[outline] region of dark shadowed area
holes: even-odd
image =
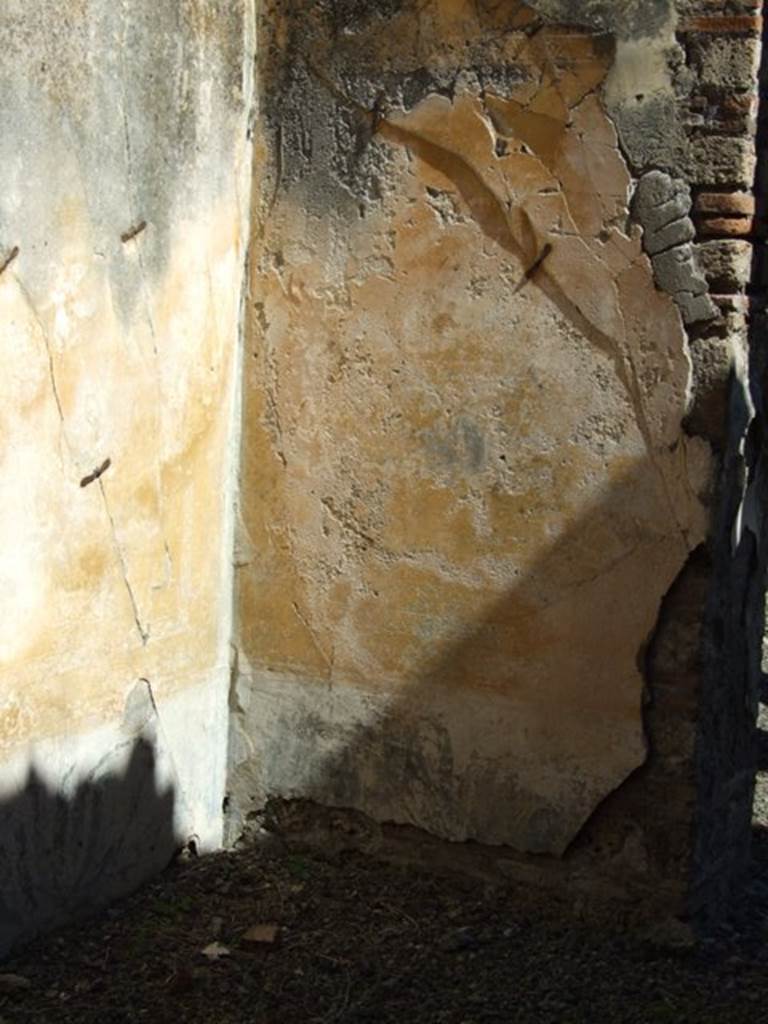
[[[1,967],[0,1019],[10,1024],[55,1020],[61,1024],[179,1024],[403,1024],[657,1024],[757,1024],[768,999],[768,951],[763,941],[768,917],[768,885],[759,878],[768,871],[768,844],[762,831],[755,845],[754,875],[729,921],[695,944],[685,928],[663,927],[629,935],[572,921],[564,927],[561,905],[539,901],[536,914],[527,911],[524,891],[420,872],[351,853],[320,854],[271,840],[263,846],[176,864],[154,884],[82,927],[60,932]]]
[[[104,907],[107,903],[133,891],[142,882],[166,867],[178,846],[173,829],[175,795],[172,789],[157,789],[154,748],[146,739],[138,739],[107,755],[69,795],[52,791],[32,768],[23,791],[0,802],[0,956],[13,945],[64,922],[79,921]]]

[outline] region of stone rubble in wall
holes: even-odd
[[[688,174],[687,158],[669,159],[665,172],[654,168],[640,177],[634,199],[633,214],[644,229],[644,248],[652,259],[657,286],[673,296],[687,326],[712,320],[715,335],[728,313],[744,313],[744,305],[732,297],[745,291],[750,271],[755,206],[753,197],[746,190],[752,173],[753,151],[742,144],[754,135],[756,58],[762,22],[754,3],[720,4],[703,1],[679,5],[681,15],[676,34],[685,54],[685,84],[679,71],[679,112],[691,153],[699,154]],[[675,168],[686,181],[675,176]]]
[[[753,184],[759,211],[762,176],[760,145],[756,146],[761,19],[757,2],[699,0],[688,3],[680,0],[677,38],[685,52],[692,85],[679,107],[688,135],[711,160],[703,160],[689,179],[693,193],[692,218],[696,231],[695,250],[719,315],[689,333],[695,395],[687,429],[705,435],[722,454],[721,494],[748,480],[753,497],[761,487],[760,446],[749,441],[757,436],[747,376],[758,378],[763,360],[756,320],[763,231],[752,192]],[[722,910],[733,902],[733,880],[743,877],[749,854],[749,817],[754,776],[752,715],[756,674],[755,657],[762,621],[758,622],[759,582],[764,576],[759,554],[751,564],[748,544],[735,549],[725,530],[715,526],[710,546],[713,551],[728,549],[728,559],[717,569],[713,585],[716,607],[710,606],[709,627],[719,640],[708,653],[712,661],[704,677],[702,706],[699,715],[699,756],[700,801],[697,813],[696,881],[691,902]],[[745,504],[734,501],[725,514],[729,524],[740,520]],[[757,537],[764,531],[757,515],[750,526]],[[738,620],[731,616],[732,606],[742,605]]]
[[[691,243],[695,235],[695,229],[689,214],[691,207],[691,190],[684,182],[658,170],[653,170],[642,176],[637,186],[633,200],[633,216],[643,228],[643,248],[651,259],[657,286],[672,296],[679,308],[685,325],[712,318],[717,315],[717,309],[708,294],[707,282],[696,264]]]
[[[728,5],[699,2],[678,25],[678,37],[686,50],[687,62],[695,73],[694,87],[688,99],[687,123],[690,136],[708,140],[713,146],[725,148],[736,135],[749,142],[749,147],[724,175],[717,175],[704,164],[693,184],[695,193],[692,212],[697,238],[695,247],[708,280],[715,304],[722,308],[720,293],[729,294],[745,290],[750,272],[751,241],[755,236],[755,202],[750,190],[754,166],[754,138],[757,97],[757,62],[762,21],[752,2]]]
[[[683,190],[687,201],[684,220],[668,231],[680,231],[680,245],[658,254],[650,251],[657,285],[665,290],[677,289],[688,272],[698,286],[703,278],[707,292],[673,292],[688,330],[693,372],[692,403],[687,429],[720,444],[725,428],[728,390],[734,364],[746,347],[748,300],[747,289],[752,268],[753,244],[760,234],[751,187],[755,162],[754,141],[757,104],[757,66],[762,22],[756,2],[700,0],[678,4],[677,40],[685,53],[686,85],[679,98],[679,114],[691,148],[701,156],[690,169],[672,160],[667,168],[671,192],[676,172],[686,178],[686,185],[679,181],[678,203],[683,206]],[[636,216],[643,208],[643,190],[652,193],[661,187],[662,174],[652,170],[640,182],[635,200]],[[692,309],[703,314],[706,305],[708,314],[689,316]]]

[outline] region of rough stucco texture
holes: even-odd
[[[632,183],[600,91],[614,61],[609,37],[534,25],[534,14],[521,5],[446,2],[325,5],[296,1],[264,5],[249,335],[247,339],[240,532],[236,554],[239,672],[233,693],[232,790],[243,816],[275,794],[355,807],[376,818],[416,824],[449,839],[473,838],[533,852],[562,853],[595,807],[645,759],[643,655],[665,593],[706,530],[702,500],[710,474],[708,447],[682,433],[690,370],[680,315],[671,298],[654,289],[653,271],[628,216]]]
[[[16,797],[30,766],[38,774],[29,792],[75,793],[82,778],[97,787],[101,773],[116,783],[120,759],[109,748],[149,737],[168,748],[152,756],[178,788],[175,822],[144,822],[145,833],[167,834],[166,847],[185,829],[218,840],[226,738],[228,580],[222,570],[230,537],[225,507],[243,259],[250,160],[246,138],[248,90],[247,4],[213,0],[79,0],[62,5],[51,0],[7,0],[0,14],[0,161],[4,170],[0,209],[0,326],[4,364],[0,382],[0,758],[4,798]],[[158,865],[144,839],[113,847],[108,870],[97,842],[77,884],[95,900]],[[28,880],[22,916],[26,930],[61,911],[54,898]],[[127,722],[137,685],[148,710],[141,728]],[[11,861],[23,828],[3,829],[2,856]],[[94,826],[91,806],[80,825],[110,830],[109,821]],[[48,854],[66,865],[69,851],[50,847]],[[6,902],[20,897],[7,874]],[[38,844],[36,855],[42,879],[45,859]],[[132,780],[135,793],[153,782]],[[34,813],[18,805],[15,820]],[[174,799],[157,804],[166,816]]]

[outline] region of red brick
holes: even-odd
[[[727,5],[730,9],[728,14],[753,12],[758,10],[761,5],[761,0],[735,0]],[[697,9],[701,14],[710,10],[716,11],[719,15],[723,15],[726,4],[723,0],[695,0],[695,2],[691,3],[691,7]]]
[[[759,35],[762,30],[762,19],[760,15],[740,14],[738,15],[725,15],[697,16],[687,19],[678,29],[682,32],[693,32],[727,34],[736,34]]]
[[[752,234],[754,223],[752,217],[711,217],[697,221],[698,232],[700,236],[734,238],[743,238]]]
[[[724,193],[708,192],[699,194],[696,198],[694,204],[694,210],[698,213],[704,215],[716,215],[722,217],[753,217],[755,210],[755,200],[751,194],[744,192],[734,192]]]
[[[721,104],[724,109],[745,113],[751,113],[757,108],[757,97],[753,94],[731,94],[721,99]]]

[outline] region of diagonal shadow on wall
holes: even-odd
[[[584,875],[603,875],[612,862],[619,886],[632,881],[669,908],[693,872],[698,877],[744,861],[749,831],[750,762],[759,565],[748,530],[734,553],[730,536],[744,460],[729,450],[723,502],[714,478],[702,509],[687,470],[706,445],[688,440],[677,420],[686,410],[682,339],[670,345],[638,252],[633,287],[621,291],[621,329],[594,331],[615,299],[615,280],[574,278],[595,314],[589,324],[550,276],[556,250],[519,245],[509,217],[466,161],[389,121],[385,110],[413,109],[427,94],[440,101],[458,90],[444,72],[454,62],[481,89],[505,93],[527,67],[497,43],[516,27],[538,48],[547,32],[534,21],[480,35],[482,62],[461,31],[435,62],[424,39],[441,38],[437,18],[423,35],[420,4],[412,65],[395,59],[381,23],[410,7],[404,3],[374,12],[368,5],[315,6],[336,16],[312,32],[306,3],[267,7],[292,43],[264,46],[264,118],[273,125],[274,171],[264,217],[276,225],[274,241],[254,275],[253,358],[246,372],[242,503],[246,556],[239,562],[240,659],[232,694],[231,811],[234,832],[268,804],[285,820],[288,801],[348,808],[370,815],[362,831],[383,820],[455,841],[481,837],[518,864],[547,857],[552,872],[567,862]],[[382,138],[442,171],[491,244],[523,260],[516,292],[532,283],[589,344],[593,359],[574,372],[587,382],[574,431],[557,433],[542,458],[556,478],[546,503],[514,448],[524,417],[476,413],[464,465],[435,465],[445,454],[423,442],[419,425],[406,436],[385,425],[408,393],[375,357],[402,325],[416,336],[400,364],[441,336],[437,321],[397,319],[378,295],[354,329],[365,339],[371,317],[382,321],[367,347],[330,316],[328,332],[314,329],[330,305],[308,302],[318,278],[312,272],[281,290],[260,289],[258,270],[280,281],[296,236],[329,222],[340,237],[353,231],[387,189],[391,152],[377,148]],[[473,605],[471,529],[456,559],[439,538],[455,537],[456,507],[441,521],[418,507],[406,508],[418,478],[428,477],[449,505],[462,488],[515,499],[517,489],[530,491],[517,510],[512,500],[475,547],[502,560],[534,524],[569,500],[570,510],[517,574],[489,571]],[[617,461],[609,438],[622,435],[620,402],[598,419],[607,431],[606,457],[588,473],[578,467],[580,448],[595,450],[598,440],[588,426],[599,389],[599,353],[615,356],[610,375],[621,384],[645,446],[620,438]],[[444,380],[471,375],[473,365],[452,353],[446,372],[429,390],[446,435],[462,434],[455,406],[471,420],[473,388],[456,395]],[[329,389],[326,404],[303,401],[326,378],[335,386],[339,378],[327,351],[346,367],[360,358],[362,389],[377,383],[387,396],[366,405],[352,389]],[[528,338],[513,315],[494,324],[493,345],[526,352],[552,337]],[[378,499],[394,475],[384,459],[411,456],[400,509]],[[377,515],[423,518],[411,544],[365,511],[378,502]],[[611,41],[591,35],[574,67],[603,67]],[[443,268],[467,247],[464,237],[433,271],[434,290],[459,289]],[[477,5],[477,23],[509,17],[523,5]],[[387,292],[389,305],[430,300],[426,288]],[[744,440],[736,386],[730,413],[733,445]],[[558,400],[539,382],[527,415]],[[359,422],[370,448],[342,447]],[[614,343],[630,322],[634,341],[623,353]],[[307,328],[284,310],[305,302]],[[470,322],[460,340],[474,345],[482,331]],[[505,375],[521,382],[528,368],[523,360]],[[320,242],[307,247],[317,268],[325,251]],[[357,591],[346,607],[331,590]],[[510,458],[501,484],[495,459]],[[313,568],[320,563],[335,574],[331,583]],[[332,415],[351,395],[350,415]],[[400,282],[420,272],[414,259]],[[705,547],[710,516],[719,522]],[[316,545],[299,545],[315,528]],[[335,512],[335,497],[352,498]]]
[[[605,489],[491,607],[480,605],[456,638],[441,641],[438,629],[429,662],[393,692],[382,680],[345,679],[341,673],[314,679],[257,665],[246,666],[236,688],[231,755],[231,807],[235,828],[264,822],[281,831],[319,835],[323,843],[380,847],[396,834],[427,860],[445,857],[429,836],[471,841],[451,848],[459,860],[474,849],[485,868],[501,858],[518,876],[590,890],[598,878],[602,894],[654,893],[654,901],[666,910],[686,887],[691,871],[691,838],[697,812],[695,755],[700,715],[703,623],[708,619],[713,580],[712,556],[704,544],[690,544],[658,514],[647,513],[659,492],[658,468],[647,458]],[[399,596],[430,627],[429,594]],[[320,806],[365,813],[355,820],[319,811]],[[746,684],[741,665],[732,666],[733,695]],[[626,531],[621,550],[610,552],[611,530]],[[392,629],[393,650],[406,635]],[[404,612],[392,601],[393,625]],[[474,840],[479,836],[491,844],[482,850]]]

